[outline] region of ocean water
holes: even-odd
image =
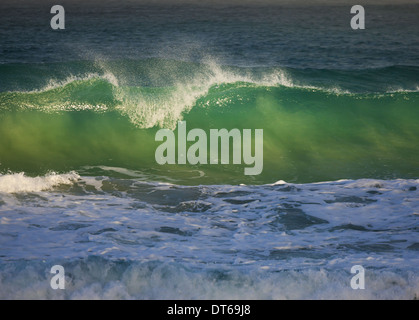
[[[0,299],[419,299],[419,4],[366,5],[366,30],[350,29],[350,5],[292,5],[274,1],[257,4],[167,2],[109,1],[61,2],[66,10],[66,30],[51,30],[50,1],[7,1],[0,3]],[[185,121],[189,129],[264,129],[262,174],[253,176],[244,176],[244,165],[158,165],[155,158],[157,131],[163,127],[177,131],[178,121]],[[65,267],[66,290],[53,290],[50,285],[52,265]],[[351,289],[351,269],[356,264],[365,268],[365,290]]]

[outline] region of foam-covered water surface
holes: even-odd
[[[51,176],[28,178],[25,189],[0,192],[0,238],[1,276],[0,297],[8,297],[13,286],[18,286],[18,290],[13,292],[13,297],[62,298],[162,298],[335,298],[390,298],[397,291],[396,297],[412,299],[418,294],[418,257],[419,207],[418,180],[346,180],[331,182],[304,184],[292,184],[281,181],[275,184],[256,186],[237,185],[209,186],[182,186],[170,184],[145,182],[138,178],[124,179],[104,177],[73,177],[73,184],[50,185]],[[48,287],[48,269],[54,264],[64,265],[69,274],[67,292],[56,295]],[[365,292],[357,296],[350,286],[350,270],[353,265],[362,265],[367,271]],[[186,290],[195,283],[200,284],[195,291]],[[39,191],[42,178],[47,185],[43,191]],[[20,175],[10,175],[8,179],[25,179]],[[24,285],[16,285],[24,280]],[[33,190],[28,189],[32,182]]]

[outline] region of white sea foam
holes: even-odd
[[[400,87],[391,87],[385,92],[388,93],[412,93],[419,92],[419,86],[415,86],[417,87],[413,89],[407,89]]]
[[[23,172],[21,173],[14,173],[10,174],[0,175],[0,192],[9,193],[34,192],[38,192],[48,190],[61,184],[68,185],[74,183],[79,177],[78,173],[72,172],[64,174],[50,173],[44,176],[30,177],[26,176]]]

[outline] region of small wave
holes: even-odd
[[[413,89],[395,88],[391,88],[385,93],[414,93],[419,92],[419,86],[415,86],[417,87]]]
[[[71,185],[81,177],[75,172],[74,171],[64,174],[58,174],[53,172],[48,174],[44,176],[30,177],[26,176],[23,172],[19,173],[15,173],[0,175],[0,192],[7,193],[35,192],[45,191],[50,189],[59,185]]]
[[[50,79],[47,84],[43,87],[39,89],[30,90],[26,91],[25,90],[17,91],[12,91],[8,93],[41,93],[49,91],[56,89],[59,89],[76,82],[85,82],[97,79],[102,79],[115,86],[119,86],[118,79],[111,73],[107,72],[103,74],[95,73],[89,73],[81,76],[71,75],[67,77],[63,80],[55,79]]]
[[[346,270],[330,270],[319,268],[296,270],[280,270],[281,272],[262,269],[245,272],[233,269],[192,271],[180,265],[153,261],[144,263],[134,262],[113,261],[95,257],[64,264],[66,290],[51,290],[44,276],[50,272],[45,264],[21,261],[6,264],[0,272],[0,298],[5,299],[129,299],[254,299],[368,299],[415,299],[419,296],[418,277],[414,270],[405,271],[385,270],[368,270],[368,290],[354,290],[349,286],[350,273]]]

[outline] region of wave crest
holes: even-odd
[[[73,171],[65,174],[59,174],[52,172],[44,176],[30,177],[26,176],[23,172],[19,173],[15,173],[0,175],[0,192],[7,193],[35,192],[39,192],[48,190],[59,185],[71,185],[81,177],[75,172]]]

